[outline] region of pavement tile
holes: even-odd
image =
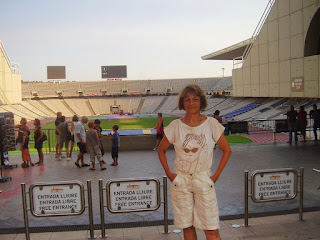
[[[150,227],[145,227],[131,228],[127,228],[123,229],[124,236],[140,236],[146,234],[160,234],[160,233],[157,226],[152,226]]]
[[[59,240],[63,239],[68,240],[87,240],[90,235],[90,232],[88,231],[70,231],[68,232],[53,232],[51,236],[50,240]]]
[[[320,232],[319,227],[316,229],[312,229],[308,230],[308,232],[301,233],[297,233],[298,237],[299,235],[301,239],[315,239],[319,240],[320,238]]]
[[[279,224],[260,224],[262,225],[257,225],[249,227],[253,233],[258,235],[259,234],[267,234],[271,232],[274,234],[286,232],[288,232],[287,228]]]
[[[122,237],[124,236],[123,229],[121,228],[117,228],[115,229],[106,229],[105,231],[106,235],[114,237]],[[95,234],[100,235],[101,235],[101,231],[100,230],[98,234],[96,229]]]
[[[183,240],[183,234],[181,233],[179,234],[172,233],[168,234],[143,234],[142,237],[143,240]]]
[[[226,238],[237,237],[245,237],[254,235],[253,230],[252,232],[251,228],[241,227],[239,228],[233,228],[226,230],[222,230],[220,231],[220,235],[222,239]]]
[[[239,237],[240,240],[259,240],[263,239],[264,240],[303,240],[296,234],[289,233],[287,234],[277,234],[269,233],[271,234],[256,235],[243,237]]]
[[[293,216],[290,214],[286,215],[281,215],[265,217],[261,217],[254,219],[257,221],[261,223],[262,224],[274,224],[278,223],[278,224],[282,223],[286,223],[295,222],[299,219],[298,218],[294,213],[294,216]],[[250,222],[250,225],[254,225],[252,224]]]
[[[1,236],[0,234],[0,239],[3,240],[14,240],[16,238],[17,234],[2,234]]]

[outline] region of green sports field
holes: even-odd
[[[116,124],[119,126],[119,129],[141,129],[154,128],[157,124],[158,118],[155,116],[145,116],[139,117],[135,116],[135,117],[123,119],[101,119],[100,117],[101,124],[102,125],[100,125],[102,129],[112,129],[112,126]],[[227,139],[230,144],[249,143],[253,142],[253,141],[245,137],[237,135],[233,136],[227,136]],[[171,121],[178,118],[178,117],[165,116],[163,117],[164,121],[164,126],[168,126]],[[54,123],[53,121],[42,128],[47,129],[53,129],[55,128]],[[97,118],[91,119],[89,117],[89,121],[95,121],[93,120]],[[86,123],[86,128],[88,129],[87,125]]]
[[[123,129],[143,129],[154,128],[157,124],[158,118],[155,116],[143,116],[139,117],[135,117],[120,119],[105,119],[99,118],[101,122],[101,129],[108,130],[112,129],[112,126],[116,124],[118,125],[120,130]],[[230,144],[237,144],[250,143],[254,141],[242,136],[236,135],[234,136],[226,136],[227,140]],[[171,121],[179,117],[164,116],[164,126],[168,126]],[[54,121],[42,127],[44,130],[49,129],[55,129]],[[55,143],[55,139],[53,136],[51,139],[51,151],[55,151],[54,149]],[[32,141],[30,143],[30,153],[36,153],[36,149],[34,149],[34,145]],[[13,151],[9,153],[11,154],[20,153],[20,151]],[[97,117],[93,118],[89,118],[89,121],[94,121]],[[33,140],[33,131],[30,136],[30,140]],[[87,123],[85,125],[86,129],[88,129]]]

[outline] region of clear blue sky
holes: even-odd
[[[46,66],[66,66],[67,80],[72,81],[80,81],[101,80],[101,66],[116,65],[127,65],[128,75],[127,80],[199,77],[219,77],[223,74],[221,68],[225,68],[225,75],[231,75],[232,61],[202,61],[200,57],[250,38],[269,0],[197,0],[164,0],[160,1],[148,0],[58,0],[51,1],[43,0],[1,0],[0,9],[0,39],[4,45],[10,60],[20,65],[22,80],[29,81],[45,81],[47,77],[46,72]]]

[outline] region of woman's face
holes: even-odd
[[[187,93],[183,100],[184,106],[184,108],[187,113],[198,113],[200,112],[200,108],[201,104],[200,97],[195,94],[191,92],[189,93]]]

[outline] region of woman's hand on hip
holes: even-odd
[[[171,182],[174,181],[175,177],[176,179],[177,174],[171,172],[171,173],[166,176],[170,179]]]

